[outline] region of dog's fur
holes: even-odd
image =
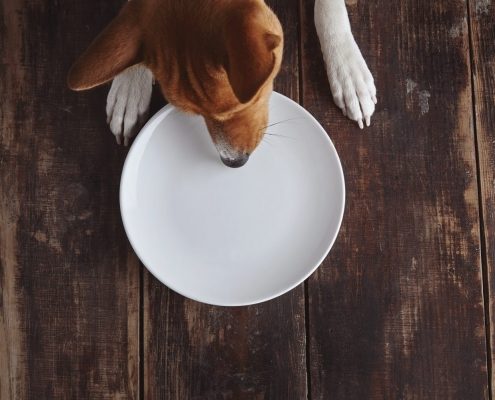
[[[281,63],[283,43],[283,34],[279,21],[263,0],[132,0],[124,6],[120,13],[98,37],[74,65],[69,73],[68,84],[74,90],[84,90],[114,79],[108,96],[107,109],[108,122],[119,144],[123,136],[125,145],[143,122],[149,106],[153,76],[158,81],[167,100],[186,111],[202,115],[223,160],[245,160],[261,141],[268,119],[268,100]],[[344,0],[315,0],[315,22],[334,99],[345,115],[358,122],[359,126],[369,125],[376,101],[376,92],[372,77],[351,33]]]

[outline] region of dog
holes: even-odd
[[[68,85],[72,90],[85,90],[113,80],[107,99],[107,120],[118,143],[127,145],[147,117],[154,79],[158,82],[165,97],[170,103],[185,111],[203,116],[212,139],[224,164],[230,167],[239,167],[244,165],[263,137],[268,121],[268,104],[274,80],[281,67],[284,40],[282,26],[273,11],[261,0],[130,0],[69,70]],[[315,0],[315,23],[334,101],[346,116],[358,123],[359,127],[369,126],[377,101],[374,80],[352,34],[344,0]]]

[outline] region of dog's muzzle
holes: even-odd
[[[238,168],[244,165],[245,165],[249,158],[249,154],[242,154],[238,156],[232,158],[230,157],[224,157],[221,153],[220,157],[223,163],[227,166],[233,168]]]

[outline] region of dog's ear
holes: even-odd
[[[254,3],[247,2],[244,6],[236,7],[229,14],[225,21],[224,34],[227,58],[225,62],[225,67],[229,81],[235,95],[241,103],[247,103],[256,95],[279,65],[276,58],[275,50],[282,45],[282,38],[281,34],[270,32],[269,28],[273,23],[274,15],[268,15]]]
[[[125,69],[142,61],[142,33],[138,21],[138,11],[134,1],[130,1],[124,6],[119,14],[98,36],[89,47],[74,64],[71,68],[68,75],[67,82],[70,89],[77,90],[86,90],[104,83],[110,80]]]

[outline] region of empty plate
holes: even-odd
[[[194,300],[216,305],[232,306],[247,305],[269,300],[290,290],[305,280],[319,265],[328,253],[339,231],[344,209],[345,195],[343,172],[337,152],[324,129],[305,109],[283,95],[274,92],[270,101],[270,124],[279,123],[268,128],[268,132],[245,166],[235,169],[227,167],[222,163],[201,117],[187,115],[169,104],[161,110],[144,127],[132,145],[123,168],[120,191],[120,201],[123,223],[131,245],[142,262],[155,277],[175,291]]]

